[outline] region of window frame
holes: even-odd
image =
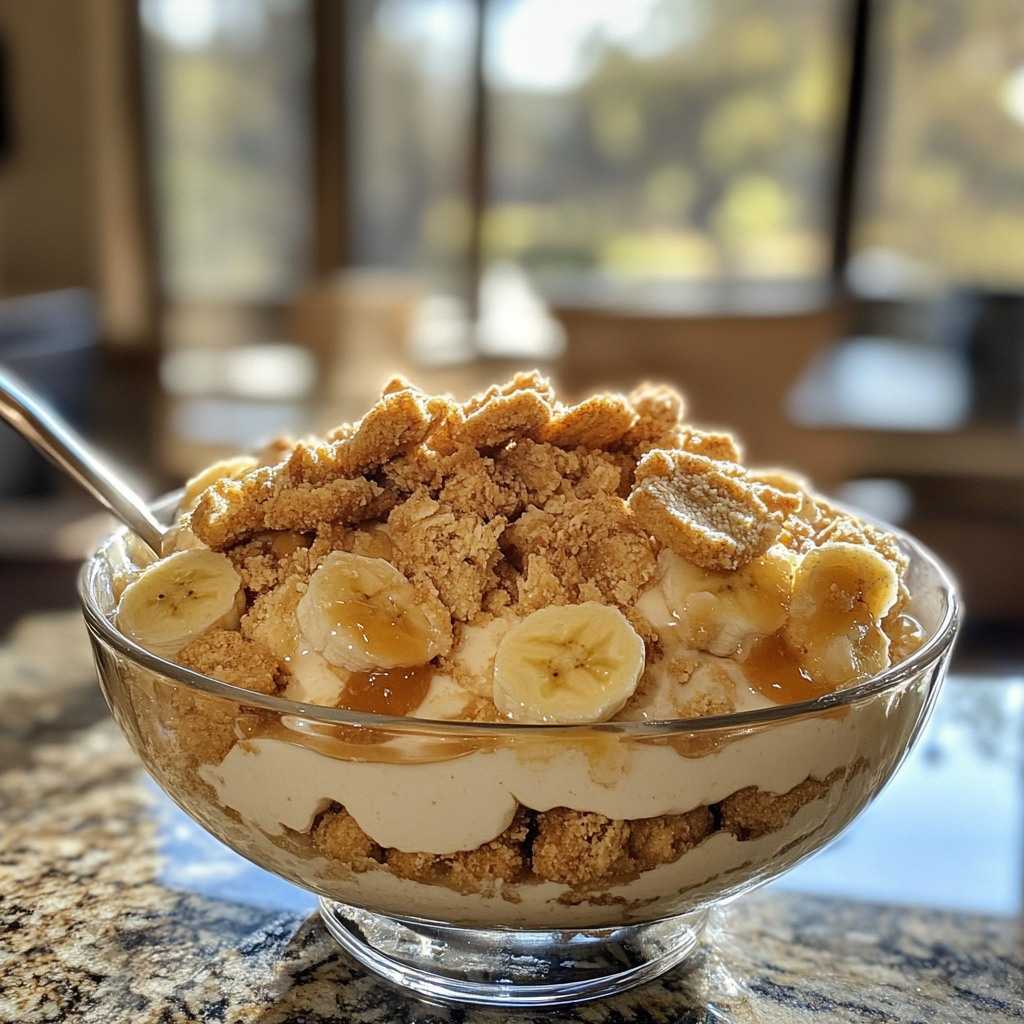
[[[308,112],[312,145],[310,266],[318,278],[352,266],[352,179],[350,165],[352,120],[346,101],[346,79],[349,72],[349,26],[345,6],[334,0],[310,0],[312,52]],[[848,56],[845,108],[838,125],[831,196],[831,255],[829,272],[822,281],[791,282],[794,287],[805,284],[814,305],[851,297],[845,280],[856,216],[858,174],[865,115],[865,95],[870,59],[873,0],[846,0],[841,18]],[[489,94],[484,65],[493,8],[493,0],[472,0],[475,20],[471,51],[471,87],[469,128],[465,156],[465,172],[470,212],[470,231],[465,253],[464,296],[472,322],[477,316],[481,278],[484,272],[483,223],[490,192]],[[648,309],[642,302],[591,303],[585,294],[575,301],[555,303],[560,307],[618,312],[635,311],[684,319],[693,312],[683,309]],[[224,310],[258,309],[267,323],[286,324],[292,305],[289,301],[224,300]],[[133,54],[140,82],[144,75],[140,0],[134,0]],[[139,175],[148,210],[155,206],[152,158],[140,160]],[[166,323],[171,305],[187,312],[189,299],[174,300],[160,288],[156,297],[157,323]],[[151,252],[157,252],[155,218],[149,215],[142,226]],[[143,117],[137,121],[143,155],[150,156]],[[721,294],[727,297],[732,289],[722,287]]]

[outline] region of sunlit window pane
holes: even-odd
[[[1024,282],[1024,249],[1018,243],[1024,229],[1024,14],[1019,0],[891,0],[878,5],[873,45],[856,257],[852,268],[854,283],[872,292],[901,291],[946,280],[998,285]]]
[[[308,273],[310,262],[311,183],[310,98],[311,41],[309,0],[143,0],[142,7],[151,149],[164,291],[173,299],[276,300],[287,297]]]
[[[437,284],[455,280],[463,263],[469,226],[466,180],[471,54],[475,15],[472,0],[351,0],[346,6],[350,44],[347,102],[351,123],[350,139],[354,260],[357,264],[418,270]]]
[[[847,76],[845,3],[831,0],[643,0],[553,4],[543,0],[491,0],[487,58],[488,83],[491,89],[491,196],[484,232],[489,259],[521,262],[548,285],[595,284],[626,291],[638,283],[822,278],[829,270],[835,163]]]

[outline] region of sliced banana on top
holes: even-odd
[[[663,598],[671,617],[670,621],[654,625],[670,628],[685,645],[723,657],[739,655],[752,640],[775,632],[786,623],[796,564],[796,556],[780,545],[775,545],[741,569],[731,572],[709,572],[666,550],[659,557]]]
[[[300,633],[296,611],[305,591],[305,585],[296,576],[259,596],[241,625],[243,635],[264,647],[280,659],[288,671],[288,680],[283,695],[292,700],[331,707],[337,706],[345,687],[348,673],[332,666],[304,640]]]
[[[867,677],[885,669],[889,663],[889,639],[881,627],[881,621],[897,599],[899,583],[894,566],[868,545],[834,542],[806,553],[795,576],[790,618],[786,628],[786,639],[816,683],[836,687]]]
[[[645,667],[645,643],[618,609],[594,602],[544,608],[529,615],[506,633],[499,644],[494,664],[493,699],[500,713],[517,722],[574,724],[605,721],[619,711],[634,692]]]
[[[451,619],[446,609],[416,589],[397,568],[382,559],[335,551],[328,555],[310,578],[307,589],[296,608],[298,624],[305,640],[331,664],[354,672],[421,665],[448,651],[451,645]]]
[[[173,658],[190,640],[212,628],[237,628],[244,603],[241,578],[227,556],[204,549],[195,549],[175,553],[148,566],[137,579],[126,587],[119,602],[116,619],[119,629],[147,649],[163,657]]]

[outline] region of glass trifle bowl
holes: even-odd
[[[321,915],[332,936],[358,961],[390,982],[430,999],[509,1006],[572,1003],[611,994],[659,975],[693,951],[710,910],[779,876],[833,840],[865,808],[897,769],[920,733],[942,684],[959,621],[956,588],[937,558],[908,536],[892,531],[907,559],[908,612],[922,625],[926,640],[909,656],[879,674],[811,700],[699,718],[558,725],[420,719],[308,704],[222,682],[149,652],[116,626],[116,579],[128,539],[122,531],[108,539],[82,568],[79,591],[103,692],[118,724],[161,789],[212,835],[248,860],[319,896]],[[174,495],[153,508],[167,522],[178,501]]]

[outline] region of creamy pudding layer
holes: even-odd
[[[486,927],[502,926],[531,928],[608,926],[686,912],[746,881],[752,871],[794,862],[826,838],[843,827],[858,811],[872,787],[874,771],[886,771],[884,766],[852,772],[847,779],[838,778],[823,796],[802,805],[782,826],[755,838],[743,838],[726,831],[717,831],[673,861],[623,881],[614,881],[580,890],[561,883],[532,878],[513,882],[497,881],[478,892],[462,892],[394,874],[385,864],[368,864],[355,868],[309,849],[308,838],[287,833],[272,838],[208,804],[203,813],[207,820],[232,846],[269,869],[294,878],[332,898],[379,912]]]
[[[396,737],[366,750],[367,761],[340,760],[296,744],[275,739],[252,739],[236,744],[218,766],[204,766],[199,772],[221,802],[270,835],[280,834],[283,828],[306,833],[319,813],[333,802],[344,807],[368,836],[383,847],[441,855],[474,849],[505,832],[519,804],[540,812],[561,806],[624,821],[680,813],[717,802],[750,785],[772,793],[785,793],[809,777],[819,780],[861,758],[876,759],[882,734],[897,727],[893,717],[912,723],[919,709],[913,702],[875,701],[867,705],[767,727],[730,740],[719,749],[700,753],[700,744],[714,739],[695,734],[686,754],[674,748],[672,740],[625,741],[612,736],[581,741],[524,740],[497,750],[478,751],[430,763],[385,763],[427,756],[428,737]]]

